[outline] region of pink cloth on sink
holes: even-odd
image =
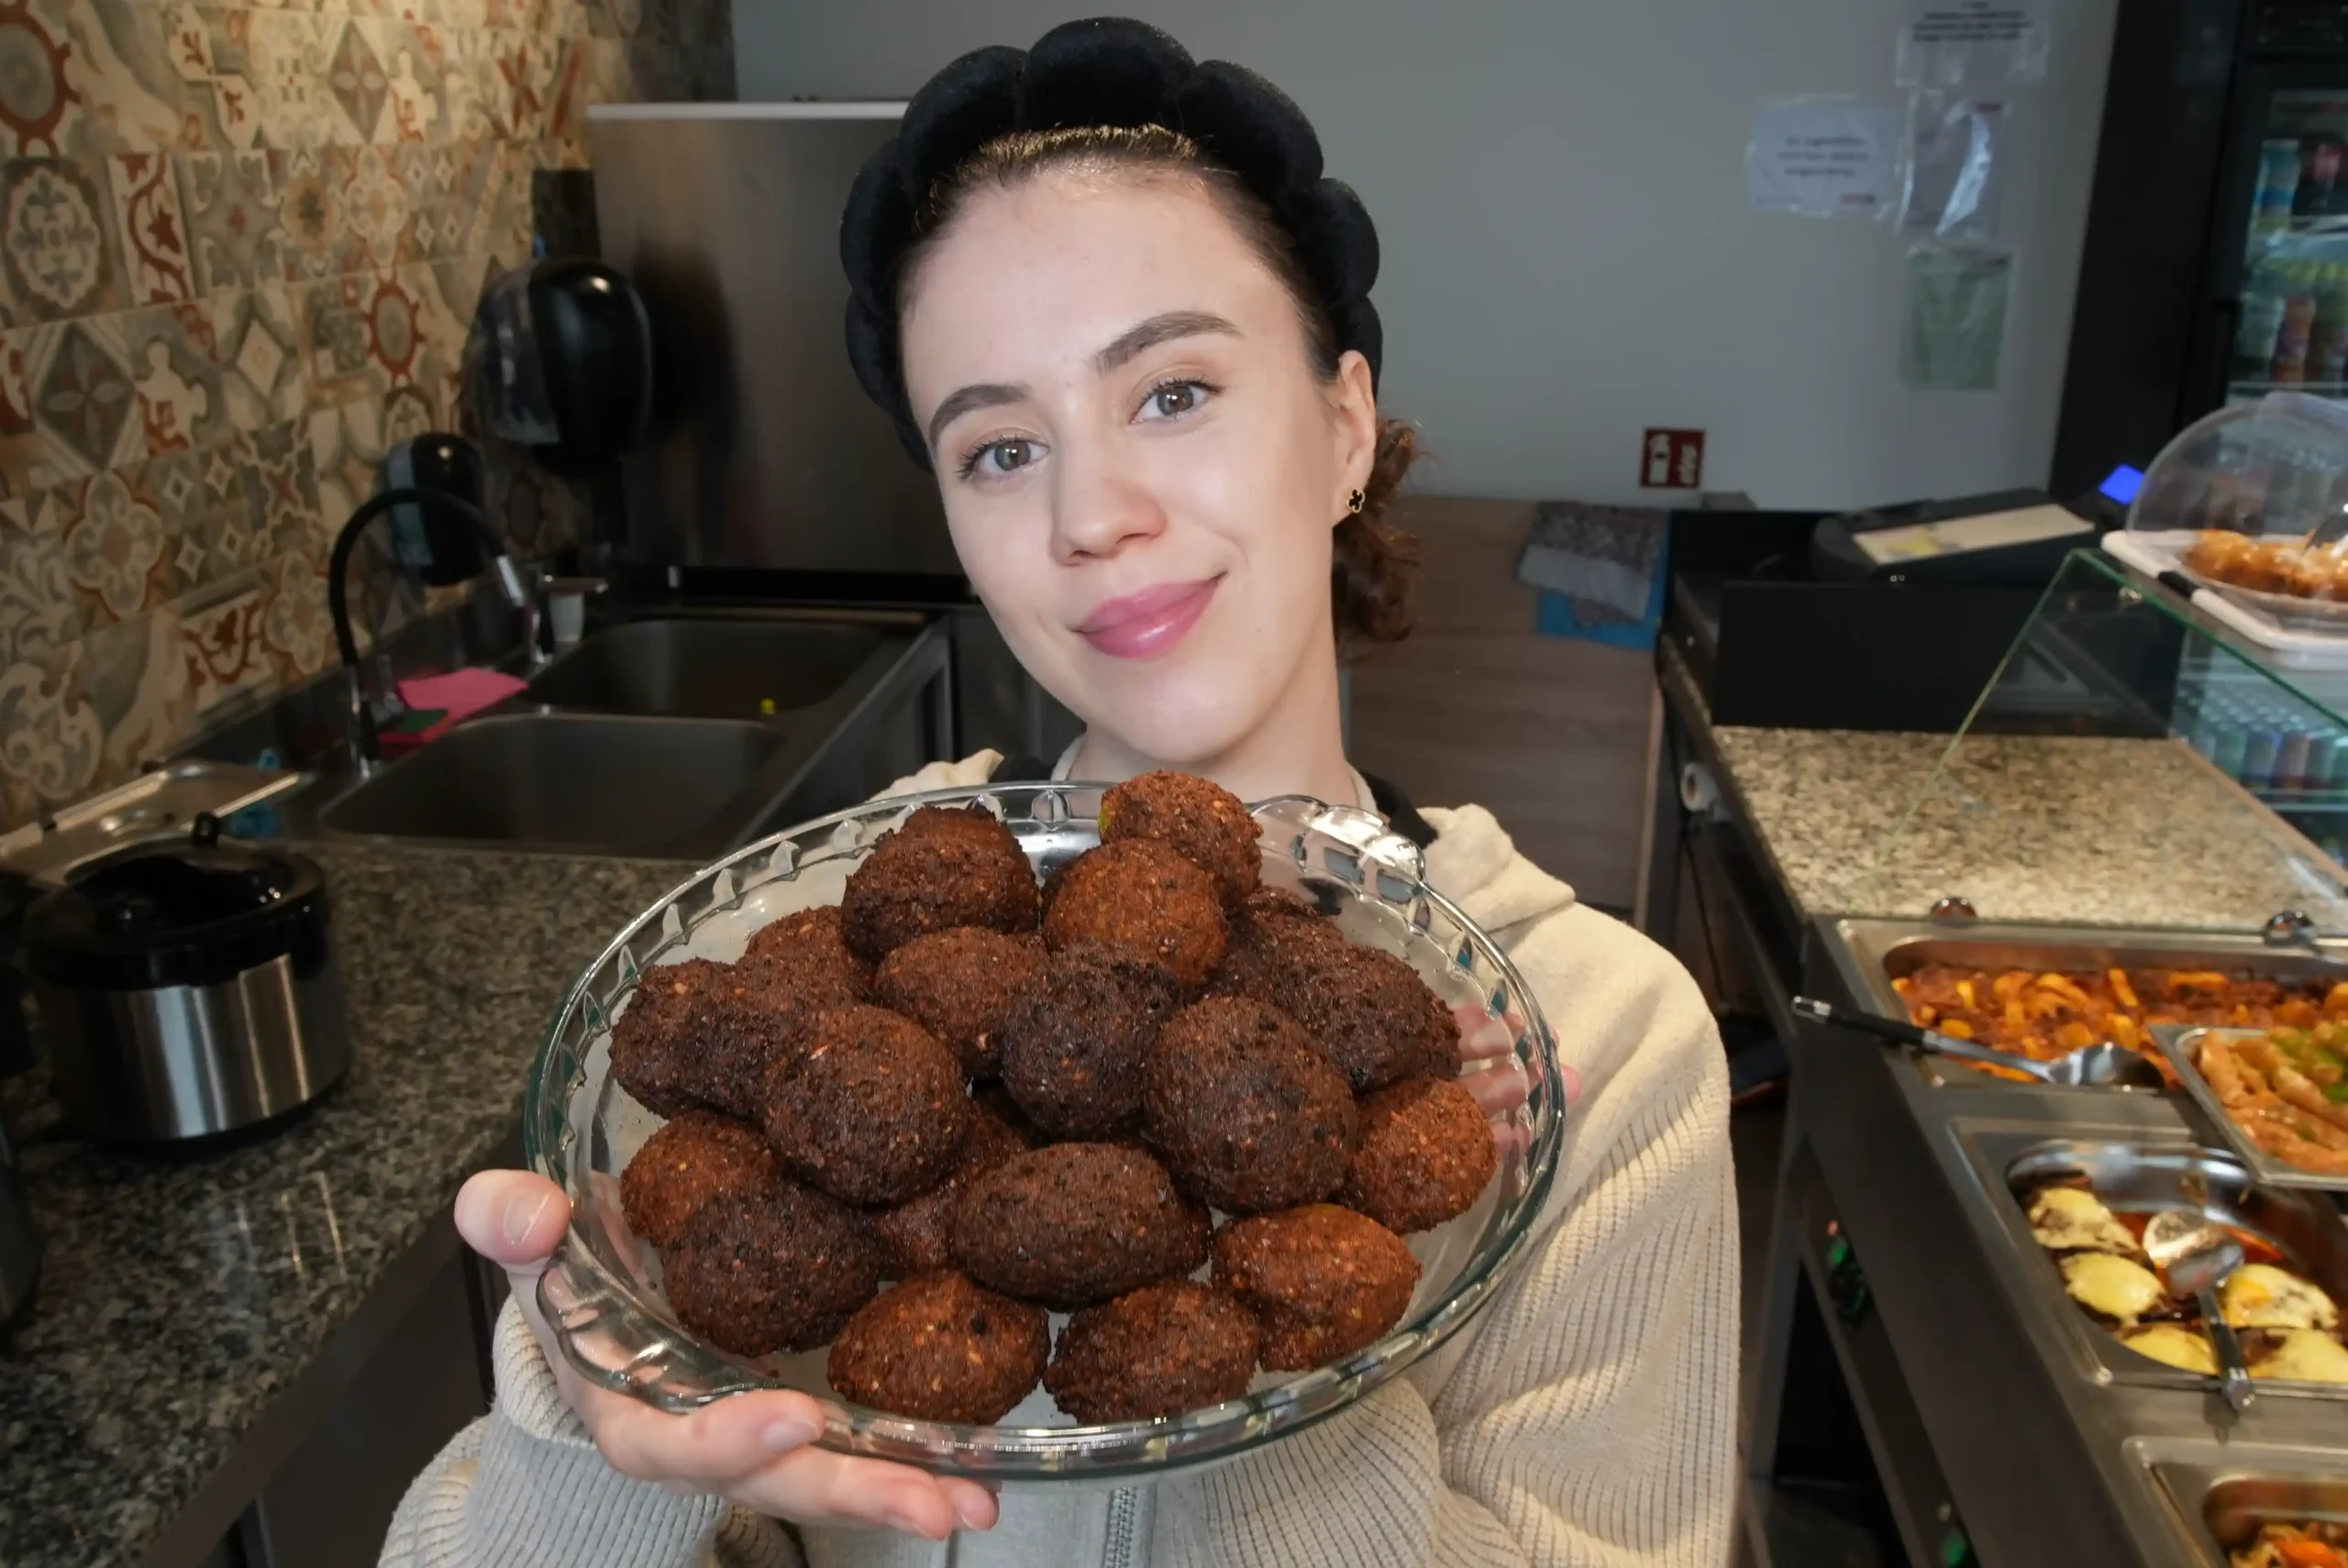
[[[412,711],[445,710],[449,723],[459,721],[525,690],[526,681],[493,669],[471,667],[440,675],[399,680],[396,690],[403,703]]]

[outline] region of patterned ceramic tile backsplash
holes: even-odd
[[[731,97],[733,71],[727,0],[297,0],[249,6],[162,4],[155,0],[0,0],[0,830],[88,792],[180,742],[222,701],[319,670],[332,658],[323,571],[334,528],[371,486],[373,466],[392,441],[454,425],[464,336],[482,284],[529,256],[536,176],[584,164],[584,107],[593,102]],[[502,476],[493,497],[526,550],[558,543],[569,502],[525,471]]]

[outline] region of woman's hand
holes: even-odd
[[[1504,1114],[1524,1104],[1530,1094],[1530,1080],[1523,1067],[1513,1060],[1514,1040],[1523,1026],[1522,1020],[1494,1018],[1481,1007],[1468,1003],[1453,1009],[1460,1029],[1460,1046],[1464,1070],[1460,1080],[1489,1116]],[[1526,1129],[1509,1122],[1493,1123],[1494,1141],[1503,1157],[1522,1151],[1530,1138]],[[1582,1090],[1578,1076],[1571,1067],[1561,1067],[1563,1097],[1561,1114],[1568,1113]]]
[[[758,1391],[724,1397],[686,1415],[670,1415],[582,1380],[558,1345],[537,1309],[537,1284],[569,1225],[569,1205],[556,1184],[534,1173],[496,1169],[474,1175],[459,1193],[455,1213],[460,1233],[477,1253],[504,1268],[567,1403],[579,1414],[606,1462],[622,1474],[685,1493],[714,1494],[760,1514],[802,1524],[883,1526],[929,1539],[943,1539],[958,1528],[986,1529],[997,1520],[997,1500],[985,1487],[969,1479],[935,1477],[911,1467],[872,1459],[839,1455],[811,1446],[825,1426],[822,1406],[807,1395],[787,1391]]]

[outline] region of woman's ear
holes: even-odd
[[[1330,392],[1335,420],[1336,468],[1340,481],[1332,522],[1348,515],[1347,494],[1367,487],[1375,463],[1379,423],[1371,371],[1366,358],[1357,350],[1346,350],[1339,360],[1336,378]]]

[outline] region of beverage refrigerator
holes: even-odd
[[[2126,0],[2119,8],[2051,480],[2056,495],[2084,493],[2121,464],[2143,468],[2173,435],[2205,413],[2280,389],[2348,401],[2348,22],[2344,0]]]

